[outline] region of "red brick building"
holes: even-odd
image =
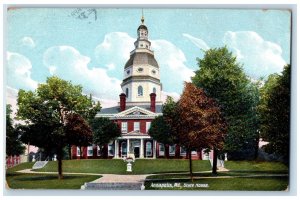
[[[119,105],[114,107],[102,109],[95,117],[107,117],[120,125],[122,134],[121,137],[117,138],[109,144],[104,146],[104,151],[108,158],[120,158],[125,157],[146,158],[187,158],[186,150],[178,145],[165,146],[152,139],[148,132],[151,125],[151,121],[156,117],[162,115],[162,102],[161,97],[162,85],[160,81],[160,71],[159,66],[154,56],[154,53],[151,49],[151,43],[148,39],[148,28],[144,23],[144,19],[142,16],[141,23],[137,30],[137,39],[134,44],[136,48],[130,52],[130,57],[124,67],[124,78],[121,86],[124,93],[120,94],[120,98]],[[83,148],[83,158],[100,158],[99,147],[94,145]],[[201,159],[205,156],[202,151],[196,152],[192,152],[193,159]],[[73,147],[72,154],[73,159],[80,157],[79,148]]]

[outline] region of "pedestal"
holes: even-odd
[[[133,164],[129,163],[127,165],[127,172],[132,172],[132,165]]]

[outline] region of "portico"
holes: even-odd
[[[153,153],[156,152],[156,141],[153,140],[149,135],[140,133],[130,133],[126,134],[123,134],[122,137],[117,138],[114,142],[114,148],[115,146],[114,153],[114,158],[132,157],[137,158],[155,158],[157,154]]]

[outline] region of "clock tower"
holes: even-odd
[[[159,66],[154,56],[154,53],[151,49],[151,43],[148,39],[148,29],[144,22],[144,17],[142,16],[140,25],[137,30],[137,39],[134,43],[135,49],[130,52],[130,58],[126,63],[124,67],[124,77],[123,81],[121,85],[123,91],[126,95],[126,99],[127,105],[134,104],[146,104],[150,103],[150,94],[155,92],[156,96],[156,104],[162,104],[161,99],[161,95],[162,85],[160,81],[160,73]]]

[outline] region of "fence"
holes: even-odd
[[[14,156],[8,156],[6,159],[6,168],[10,168],[15,166],[19,164],[20,164],[21,160],[20,156],[16,156],[16,155]]]

